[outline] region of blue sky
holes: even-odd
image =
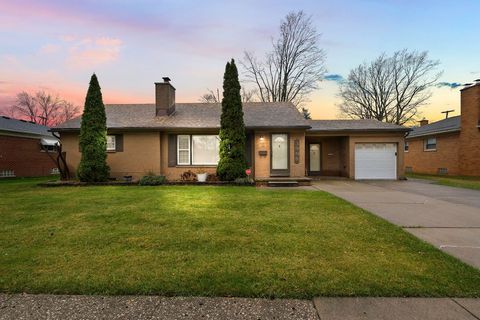
[[[431,58],[440,60],[444,73],[440,81],[447,83],[465,83],[480,78],[480,43],[477,29],[480,1],[260,1],[126,1],[62,1],[0,0],[0,109],[11,105],[17,92],[24,90],[33,92],[43,88],[82,105],[91,72],[96,72],[102,86],[105,103],[153,102],[153,82],[161,80],[161,76],[169,76],[177,90],[177,101],[194,102],[208,89],[221,88],[224,65],[231,58],[241,59],[245,50],[252,51],[261,57],[271,44],[271,37],[276,35],[280,21],[290,11],[303,10],[312,16],[315,26],[322,35],[320,45],[327,53],[326,67],[332,78],[321,83],[321,89],[313,94],[308,105],[314,118],[334,118],[338,116],[338,79],[347,76],[350,69],[365,61],[371,60],[383,52],[390,53],[398,49],[428,50]],[[444,86],[434,89],[431,101],[423,110],[425,117],[435,121],[443,116],[439,112],[448,108],[459,110],[459,87]]]

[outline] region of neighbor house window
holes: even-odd
[[[0,178],[9,177],[15,177],[15,174],[14,170],[0,170]]]
[[[219,137],[215,135],[192,135],[192,165],[216,165],[219,160]]]
[[[189,165],[190,163],[190,135],[178,135],[177,138],[177,164],[182,165]]]
[[[106,150],[109,151],[115,151],[116,149],[116,137],[113,135],[107,135],[107,146]]]
[[[437,150],[436,149],[436,138],[429,138],[424,140],[424,150],[429,151]]]
[[[407,141],[405,141],[404,150],[406,152],[410,151],[409,150],[409,142]]]
[[[217,165],[219,160],[219,135],[177,135],[177,165]]]

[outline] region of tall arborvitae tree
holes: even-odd
[[[90,182],[99,182],[108,180],[110,169],[106,162],[107,155],[106,150],[106,136],[107,132],[105,107],[103,103],[100,85],[95,74],[93,74],[90,81],[81,122],[80,137],[79,143],[81,152],[81,160],[78,168],[77,175],[81,181]]]
[[[226,66],[224,75],[222,107],[220,137],[220,159],[217,169],[217,174],[221,180],[228,181],[232,181],[238,178],[245,177],[246,163],[245,146],[246,142],[245,127],[243,117],[243,111],[240,90],[241,89],[238,77],[238,71],[233,58]]]

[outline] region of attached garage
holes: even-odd
[[[355,150],[354,160],[355,164],[355,180],[370,179],[397,179],[397,143],[355,143]]]

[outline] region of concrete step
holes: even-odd
[[[292,180],[284,180],[286,181],[279,180],[275,180],[273,181],[268,181],[267,185],[270,187],[298,187],[299,185],[298,181]]]

